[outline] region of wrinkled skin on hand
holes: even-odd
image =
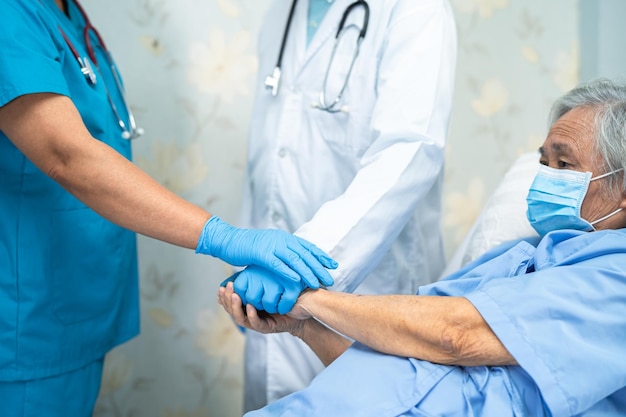
[[[286,315],[276,314],[269,314],[263,311],[259,311],[251,304],[244,305],[239,295],[235,293],[233,283],[229,282],[225,287],[220,287],[218,291],[218,302],[233,319],[237,325],[265,334],[274,333],[287,332],[297,336],[301,331],[306,319],[312,319],[311,315],[307,310],[297,303],[291,311]]]

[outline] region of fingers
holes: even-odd
[[[226,288],[232,288],[232,290],[242,298],[245,305],[249,304],[253,305],[255,309],[264,311],[270,314],[274,314],[278,313],[282,315],[290,312],[296,302],[301,291],[306,288],[301,282],[296,283],[284,280],[269,271],[257,266],[250,266],[240,274],[233,283],[228,283]],[[220,296],[219,302],[226,304],[230,301],[225,300],[226,289],[219,292]]]
[[[227,283],[232,282],[236,281],[235,280],[239,275],[242,271],[239,271],[230,276],[220,283],[220,287],[225,287]]]
[[[237,292],[240,296],[243,299],[249,304],[253,305],[258,309],[262,309],[262,299],[264,292],[264,287],[262,281],[258,279],[247,279],[247,288],[243,296],[238,290]]]
[[[259,329],[263,323],[262,319],[259,317],[258,310],[252,305],[250,304],[246,306],[246,315],[251,327],[255,329]]]
[[[219,287],[218,294],[219,298],[218,301],[223,307],[226,312],[232,316],[235,323],[241,326],[250,327],[246,320],[241,298],[234,292],[233,283],[229,283],[224,287]]]
[[[331,258],[323,251],[313,244],[299,237],[295,236],[302,248],[305,249],[302,259],[312,271],[321,285],[330,286],[334,284],[334,280],[327,269],[337,269],[338,263]],[[315,289],[320,287],[318,286],[309,286],[309,287]]]
[[[266,311],[271,314],[277,313],[277,304],[283,290],[282,286],[276,280],[284,280],[272,273],[257,266],[250,266],[238,276],[234,283],[234,290],[245,302],[254,305],[257,309]]]
[[[271,279],[263,281],[264,291],[261,301],[262,309],[263,310],[270,314],[275,314],[278,310],[277,306],[283,292],[284,288],[275,281]]]
[[[286,285],[283,293],[278,302],[277,308],[277,312],[282,315],[289,313],[293,308],[300,294],[302,286]]]
[[[249,303],[246,307],[246,312],[247,320],[251,328],[258,332],[265,333],[273,333],[277,331],[276,323],[272,316],[266,314],[262,316],[260,312]]]
[[[330,276],[323,266],[302,246],[299,245],[293,249],[290,247],[285,248],[285,252],[276,252],[276,256],[298,274],[300,279],[295,282],[302,280],[309,288],[319,288],[319,279],[317,275],[322,274],[321,270]]]
[[[328,271],[325,268],[316,266],[312,268],[312,269],[318,281],[320,283],[325,286],[330,286],[334,284],[334,280]],[[313,286],[309,286],[310,288],[315,289],[319,288],[319,284],[315,287]]]
[[[247,300],[246,295],[248,288],[248,281],[245,277],[245,275],[237,274],[238,279],[235,279],[231,284],[233,291],[238,294],[241,299],[242,299],[244,304],[247,304]]]
[[[310,253],[300,246],[293,250],[289,247],[285,246],[283,249],[275,251],[275,257],[298,275],[298,279],[290,281],[297,282],[304,281],[308,287],[317,288],[319,287],[319,281],[313,269],[309,265],[309,263],[316,264],[319,268],[324,269],[310,254]],[[306,257],[307,261],[304,260]]]
[[[267,265],[260,265],[272,271],[277,274],[286,279],[295,282],[299,282],[301,279],[301,275],[296,268],[293,267],[291,262],[284,260],[286,253],[281,253],[281,257],[276,254],[282,251],[276,249],[270,261],[268,261]]]
[[[307,271],[307,273],[301,275],[303,280],[309,288],[317,289],[320,285],[320,283],[326,286],[332,285],[334,281],[327,269],[309,252],[301,246],[300,247],[297,253],[301,256],[298,260],[298,267]]]
[[[303,246],[326,268],[331,269],[335,269],[338,267],[338,263],[327,254],[315,245],[308,241],[297,236],[295,236],[299,243]]]
[[[225,291],[224,287],[219,287],[218,290],[217,294],[218,296],[218,304],[223,306],[226,310],[226,308],[224,304],[223,299],[225,292]]]
[[[231,315],[236,324],[240,326],[246,327],[250,327],[247,318],[241,299],[236,293],[232,293],[230,297],[231,307],[232,312]]]

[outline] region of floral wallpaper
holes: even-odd
[[[231,222],[237,221],[256,68],[256,32],[271,0],[178,0],[81,0],[118,62],[138,124],[147,131],[143,137],[134,142],[135,162],[169,189]],[[545,135],[548,108],[554,99],[577,83],[579,63],[578,38],[578,0],[451,0],[457,17],[459,44],[456,90],[447,151],[444,196],[444,228],[447,252],[450,257],[507,169],[520,154],[538,148]],[[139,236],[142,325],[141,335],[108,354],[96,417],[229,417],[241,415],[243,337],[215,301],[217,286],[230,273],[230,268],[220,261]]]
[[[577,84],[579,63],[578,30],[578,5],[576,0],[541,1],[529,0],[451,0],[456,13],[459,44],[456,86],[446,160],[446,177],[444,187],[444,227],[447,249],[449,257],[463,238],[489,196],[511,164],[520,154],[537,149],[545,139],[548,112],[551,104],[557,97]]]

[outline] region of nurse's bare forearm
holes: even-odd
[[[196,247],[203,225],[210,216],[208,212],[182,199],[158,183],[110,147],[94,140],[96,148],[64,165],[55,167],[49,174],[73,195],[107,219],[121,226],[142,234],[173,244],[192,249]]]
[[[113,149],[92,137],[85,127],[79,114],[69,98],[52,94],[35,94],[19,97],[0,109],[0,128],[11,140],[33,163],[76,197],[104,217],[121,226],[145,235],[187,248],[195,248],[204,223],[211,216],[207,211],[180,198],[159,184]]]
[[[490,365],[515,365],[515,361],[469,301],[461,297],[447,297],[407,295],[370,296],[341,293],[323,290],[305,292],[300,298],[297,305],[308,311],[311,315],[340,333],[382,352],[401,356],[418,358],[437,363],[467,366]]]

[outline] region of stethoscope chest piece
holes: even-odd
[[[277,96],[278,92],[278,88],[280,83],[281,73],[281,67],[276,66],[273,71],[271,75],[266,76],[264,84],[266,88],[271,89],[272,96]]]

